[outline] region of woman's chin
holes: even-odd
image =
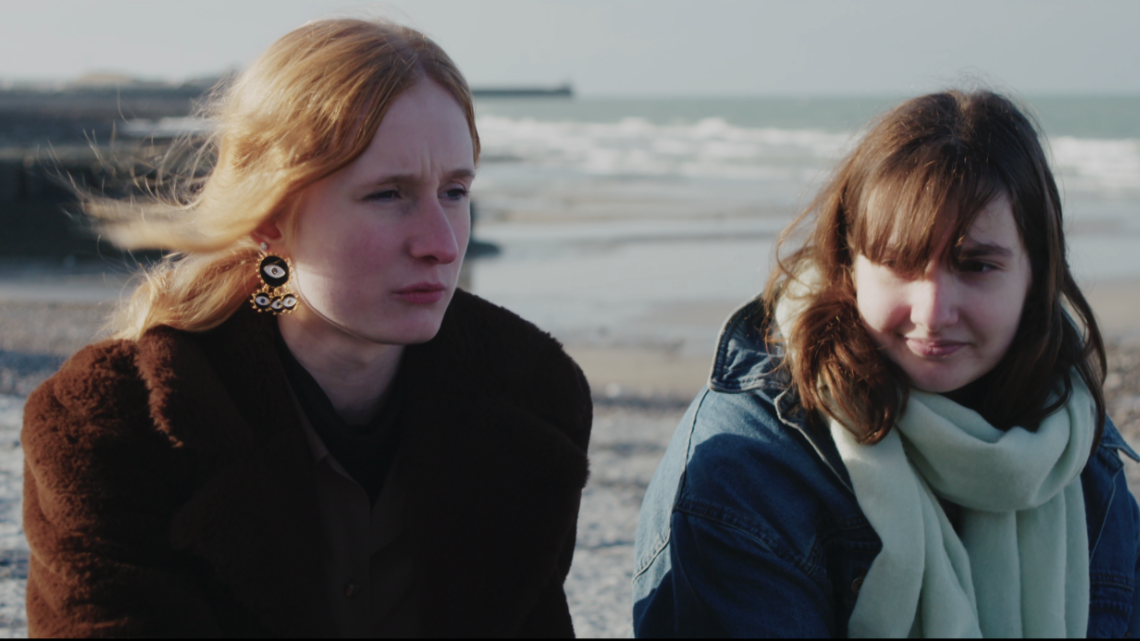
[[[377,342],[402,345],[413,345],[427,342],[433,339],[439,332],[443,318],[443,313],[431,313],[427,310],[423,310],[420,314],[411,314],[399,319],[391,319],[386,323],[373,329],[370,336],[374,336]]]
[[[431,340],[439,333],[440,322],[425,322],[405,325],[389,325],[381,327],[367,327],[349,328],[355,336],[376,344],[399,345],[412,345],[424,343]]]
[[[941,394],[949,393],[962,388],[980,377],[984,372],[976,374],[972,371],[968,371],[964,368],[956,367],[939,366],[932,368],[926,368],[922,371],[907,371],[908,376],[912,387],[920,391]]]

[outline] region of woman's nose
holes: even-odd
[[[460,258],[460,236],[466,232],[457,228],[452,218],[436,197],[420,199],[415,217],[414,229],[409,242],[409,250],[414,258],[428,260],[433,263],[448,264]]]
[[[947,269],[936,269],[911,284],[911,322],[933,332],[955,324],[958,319],[958,298],[957,285],[953,276]]]

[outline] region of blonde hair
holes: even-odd
[[[218,91],[199,114],[215,122],[217,127],[175,179],[144,197],[120,200],[94,196],[83,197],[83,208],[109,240],[126,249],[152,248],[170,251],[166,258],[147,271],[131,298],[119,307],[110,327],[118,338],[136,339],[153,326],[164,325],[188,331],[204,331],[220,325],[243,304],[255,288],[258,249],[249,235],[266,221],[277,218],[287,228],[291,223],[293,201],[306,187],[348,165],[367,149],[394,98],[422,79],[429,78],[451,92],[465,112],[478,160],[479,144],[470,89],[457,67],[438,45],[417,30],[388,22],[333,18],[304,25],[278,40],[226,88]]]

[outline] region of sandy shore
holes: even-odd
[[[685,406],[707,380],[713,347],[711,340],[705,350],[567,344],[567,349],[584,369],[594,391],[596,412],[590,453],[592,476],[584,494],[575,560],[566,587],[579,636],[628,636],[630,632],[630,576],[638,510],[646,488]],[[107,302],[57,303],[26,297],[0,298],[0,447],[0,472],[0,571],[0,633],[27,634],[23,612],[23,583],[26,576],[27,550],[19,525],[22,457],[17,441],[22,398],[57,367],[62,360],[99,336],[110,307]],[[1140,281],[1099,284],[1086,292],[1108,337],[1110,371],[1105,387],[1111,416],[1130,442],[1140,446]],[[681,306],[655,321],[707,324],[708,336],[715,336],[716,328],[736,304]],[[1140,492],[1140,465],[1126,466],[1134,493]]]

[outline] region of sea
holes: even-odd
[[[760,292],[772,267],[775,238],[807,204],[838,162],[859,141],[872,119],[905,99],[905,95],[873,97],[483,99],[475,105],[483,152],[473,192],[477,210],[476,238],[498,245],[500,254],[471,261],[468,277],[471,290],[513,309],[571,343],[659,348],[691,353],[711,353],[720,317]],[[1140,281],[1140,101],[1139,97],[1038,96],[1018,98],[1044,133],[1053,169],[1061,187],[1071,265],[1086,289],[1110,283]]]
[[[465,287],[524,316],[568,343],[605,347],[641,347],[693,354],[709,354],[722,318],[761,291],[772,265],[775,238],[807,204],[836,164],[860,140],[869,122],[906,96],[822,97],[717,98],[484,98],[475,105],[483,152],[472,193],[476,217],[473,237],[495,249],[468,261],[463,278]],[[1088,289],[1113,283],[1140,281],[1140,96],[1030,96],[1017,98],[1041,126],[1062,192],[1071,261],[1079,282]],[[0,265],[0,298],[50,297],[65,300],[98,300],[119,297],[130,288],[123,273],[91,273],[87,266]],[[194,129],[194,122],[130,122],[122,130]]]

